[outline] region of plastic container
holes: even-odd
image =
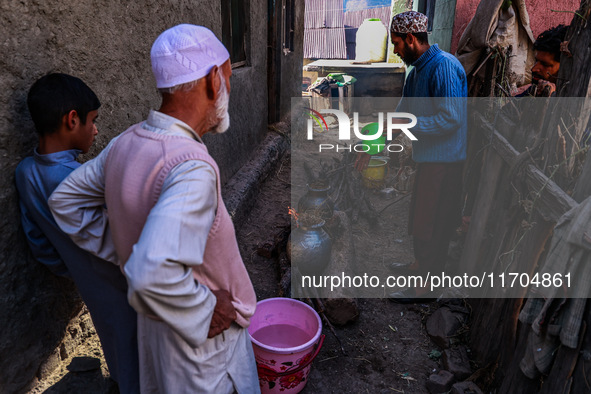
[[[383,23],[377,18],[371,18],[369,19],[365,19],[359,28],[356,35],[356,61],[369,62],[386,62],[386,57],[388,33]]]
[[[370,150],[364,151],[371,155],[377,154],[383,151],[385,146],[386,141],[386,137],[383,135],[378,138],[373,140],[362,140],[362,144],[368,146]],[[379,123],[375,122],[368,124],[362,128],[361,133],[365,135],[376,135],[379,131]]]
[[[362,179],[365,187],[372,189],[377,189],[382,187],[384,183],[385,174],[386,170],[387,160],[383,159],[371,158],[367,168],[362,172]]]
[[[258,302],[255,314],[252,318],[248,330],[253,346],[259,378],[261,393],[298,393],[304,388],[309,374],[312,362],[320,350],[325,336],[321,335],[322,325],[320,318],[314,309],[302,302],[288,298],[270,298]]]

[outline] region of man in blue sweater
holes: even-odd
[[[435,274],[443,271],[450,241],[461,218],[462,175],[467,143],[466,108],[467,86],[465,70],[454,56],[439,49],[437,44],[429,45],[427,33],[427,16],[415,11],[409,11],[393,16],[391,26],[391,39],[395,52],[408,65],[413,67],[407,76],[403,90],[403,95],[396,112],[408,112],[417,116],[417,123],[412,132],[418,140],[412,142],[412,156],[417,165],[409,217],[409,234],[413,236],[415,262],[407,267],[407,273],[426,277],[427,273]],[[411,302],[427,295],[429,289],[425,286],[409,289],[391,294],[392,301]]]

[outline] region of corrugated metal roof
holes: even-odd
[[[305,7],[304,58],[346,59],[347,57],[345,38],[343,0],[306,0]]]
[[[320,28],[324,28],[324,13],[325,15],[324,7],[324,3],[316,0],[305,0],[305,12],[304,25],[305,29]]]
[[[347,57],[345,37],[345,28],[335,28],[333,29],[307,29],[304,33],[304,58],[338,59],[346,59]]]
[[[305,29],[314,28],[337,28],[344,27],[344,17],[343,0],[305,0]]]
[[[323,32],[324,29],[305,29],[304,34],[304,51],[303,58],[323,58],[323,52],[325,45],[325,35]]]
[[[326,27],[331,28],[339,28],[344,27],[344,15],[343,0],[325,0],[325,9]]]
[[[372,18],[379,18],[388,30],[391,18],[391,11],[390,7],[381,7],[379,8],[372,8],[355,11],[349,11],[344,13],[344,25],[348,27],[352,27],[356,28],[360,26],[365,19]]]
[[[325,29],[326,33],[326,47],[327,58],[334,59],[346,59],[347,57],[346,49],[345,32],[345,28],[338,28],[336,29]]]

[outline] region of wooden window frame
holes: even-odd
[[[295,18],[295,0],[282,0],[282,9],[283,13],[282,22],[283,23],[282,30],[282,44],[284,55],[294,51]]]
[[[222,31],[222,41],[230,53],[232,69],[240,67],[247,66],[249,57],[247,42],[248,42],[250,17],[249,2],[242,0],[221,0],[221,7]],[[236,32],[236,26],[241,31]]]

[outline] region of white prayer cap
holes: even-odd
[[[221,66],[229,57],[229,52],[211,31],[205,27],[187,24],[181,24],[164,31],[155,41],[151,50],[151,59],[152,67],[158,88],[166,88],[197,80],[207,75],[213,66]]]

